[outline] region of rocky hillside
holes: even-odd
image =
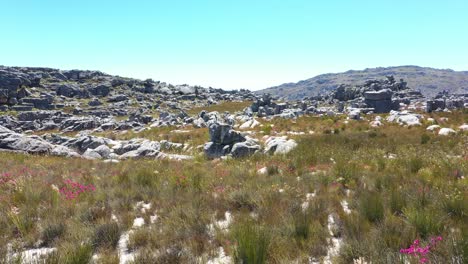
[[[447,90],[451,93],[468,93],[468,71],[458,71],[437,69],[414,66],[398,66],[400,67],[376,68],[367,69],[360,71],[353,70],[342,73],[333,73],[320,75],[313,78],[293,83],[287,83],[277,86],[257,91],[257,93],[270,93],[275,96],[280,97],[286,96],[287,99],[301,99],[305,97],[326,93],[337,88],[341,84],[357,85],[369,80],[383,78],[389,75],[393,75],[397,80],[402,78],[407,82],[409,87],[420,91],[426,96],[433,96],[442,91]]]

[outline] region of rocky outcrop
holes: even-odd
[[[216,122],[212,122],[209,127],[210,142],[206,143],[204,147],[205,154],[209,158],[218,158],[222,156],[230,155],[234,157],[244,157],[253,154],[261,149],[261,148],[257,141],[251,138],[243,136],[240,132],[233,130],[232,125],[224,123]]]
[[[450,94],[446,91],[443,91],[430,100],[426,101],[426,112],[442,111],[446,110],[455,109],[459,109],[468,107],[468,94]]]
[[[42,137],[36,136],[28,136],[14,132],[0,125],[0,151],[11,151],[32,154],[44,154],[57,156],[81,158],[92,159],[109,159],[113,160],[137,158],[179,159],[177,160],[191,159],[192,157],[188,155],[179,155],[163,153],[162,150],[181,150],[186,146],[179,144],[166,141],[162,142],[152,141],[144,139],[134,139],[127,141],[116,141],[105,138],[92,136],[81,136],[76,138],[60,136],[55,134],[49,135],[47,134]]]
[[[36,136],[25,136],[21,134],[12,131],[0,125],[0,149],[29,153],[34,154],[46,154],[50,153],[54,146],[51,144]]]

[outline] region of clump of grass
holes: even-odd
[[[70,245],[55,252],[47,256],[44,263],[51,264],[77,264],[90,263],[93,254],[93,250],[92,246],[87,244],[81,245]]]
[[[389,202],[389,206],[392,213],[395,214],[401,214],[403,211],[403,209],[406,205],[406,200],[404,194],[400,192],[396,189],[392,189],[390,192]]]
[[[50,224],[46,226],[42,232],[41,238],[43,242],[43,246],[50,246],[55,240],[59,238],[64,234],[65,230],[66,227],[64,223],[59,223],[55,224]]]
[[[337,160],[335,165],[333,168],[333,172],[338,182],[342,183],[343,185],[347,187],[354,184],[355,183],[357,178],[358,178],[358,173],[359,171],[357,166],[355,162],[339,159],[341,160]]]
[[[85,208],[84,212],[83,210],[80,216],[81,220],[86,221],[92,223],[98,222],[101,219],[106,219],[110,218],[111,214],[111,210],[109,206],[106,204],[102,202],[97,202],[97,203],[87,208]]]
[[[416,173],[424,166],[424,162],[422,158],[415,156],[417,157],[412,157],[407,160],[407,165],[406,163],[408,170],[412,173]]]
[[[13,212],[8,212],[7,214],[11,224],[13,224],[16,233],[18,233],[23,237],[27,235],[34,228],[35,224],[35,218],[27,212],[18,214]]]
[[[422,134],[421,137],[421,144],[427,144],[430,140],[431,139],[429,135],[425,134]]]
[[[302,210],[297,210],[299,211],[292,215],[294,220],[293,222],[294,228],[294,236],[296,240],[303,241],[308,239],[310,234],[310,226],[311,220],[312,220],[310,215],[307,211],[303,212]]]
[[[381,195],[375,192],[366,192],[360,197],[359,206],[359,212],[366,218],[371,222],[377,222],[383,219],[384,215],[384,207]]]
[[[141,186],[146,187],[144,186],[152,187],[155,182],[156,176],[153,171],[150,171],[148,167],[144,167],[142,168],[138,168],[134,174],[135,175],[132,175],[134,179],[134,182],[139,186]]]
[[[278,166],[274,164],[272,164],[267,166],[267,175],[269,175],[269,176],[278,174],[279,172],[280,171]]]
[[[247,222],[239,224],[234,231],[234,238],[237,245],[235,249],[234,256],[235,263],[239,263],[260,264],[267,262],[269,243],[270,245],[270,234],[267,229],[256,224]]]
[[[251,211],[253,211],[257,206],[257,205],[251,193],[247,190],[237,190],[231,193],[230,192],[229,199],[231,204],[234,208],[239,210],[244,209]]]
[[[128,248],[134,250],[139,248],[143,248],[147,246],[153,246],[157,243],[156,238],[157,240],[157,234],[156,234],[150,230],[141,229],[137,229],[130,235],[129,239]]]
[[[442,225],[440,217],[436,213],[432,211],[427,209],[405,208],[404,210],[404,214],[411,225],[415,228],[419,235],[423,238],[427,238],[431,235],[438,235],[442,229]]]
[[[105,248],[112,249],[116,248],[117,245],[120,237],[120,229],[117,223],[111,222],[113,223],[106,223],[99,226],[95,229],[92,241],[92,244],[95,249],[100,248]]]
[[[386,217],[384,221],[378,225],[376,234],[376,238],[377,242],[375,244],[382,249],[390,249],[396,253],[404,245],[410,244],[413,240],[415,236],[415,229],[405,223],[400,217],[391,215]]]
[[[263,126],[261,130],[262,131],[264,135],[270,135],[273,128],[270,124]]]
[[[462,219],[467,216],[468,216],[468,205],[461,192],[461,191],[456,188],[442,201],[443,209],[451,216],[457,218]]]

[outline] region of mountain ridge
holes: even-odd
[[[383,78],[388,75],[393,75],[397,79],[403,79],[407,82],[409,87],[420,91],[426,96],[434,96],[441,91],[446,90],[451,93],[468,93],[468,71],[457,71],[450,69],[440,69],[410,65],[369,68],[362,70],[349,70],[345,72],[337,73],[329,73],[318,75],[314,77],[296,82],[290,82],[256,91],[254,93],[269,93],[277,97],[292,100],[296,100],[332,91],[342,83],[345,84],[356,85],[361,84],[370,79]]]

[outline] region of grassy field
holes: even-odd
[[[5,243],[0,243],[0,263],[7,262],[7,250],[17,253],[27,249],[43,247],[58,249],[44,259],[44,263],[119,263],[120,240],[128,234],[127,253],[134,253],[135,263],[204,263],[217,257],[220,249],[236,263],[303,263],[327,261],[334,263],[351,263],[358,259],[374,263],[419,263],[426,258],[429,263],[466,263],[468,256],[468,142],[466,133],[445,137],[425,131],[425,126],[409,128],[388,124],[380,128],[371,128],[366,121],[345,121],[343,117],[304,117],[295,121],[285,120],[260,121],[264,126],[256,128],[257,136],[294,131],[307,134],[293,137],[298,141],[298,147],[286,156],[255,155],[246,159],[228,160],[207,160],[200,154],[193,161],[127,160],[119,163],[16,154],[0,152],[0,237]],[[175,135],[170,133],[173,128],[149,130],[136,134],[128,133],[118,137],[129,138],[136,136],[156,140],[167,139],[183,143],[200,144],[208,140],[207,129],[198,129],[188,134]],[[466,113],[458,112],[431,115],[445,127],[456,127],[468,121]],[[410,256],[399,251],[410,247],[416,239],[422,248],[432,244],[424,255]],[[329,250],[337,244],[341,245],[333,255]],[[19,257],[9,262],[20,261]]]

